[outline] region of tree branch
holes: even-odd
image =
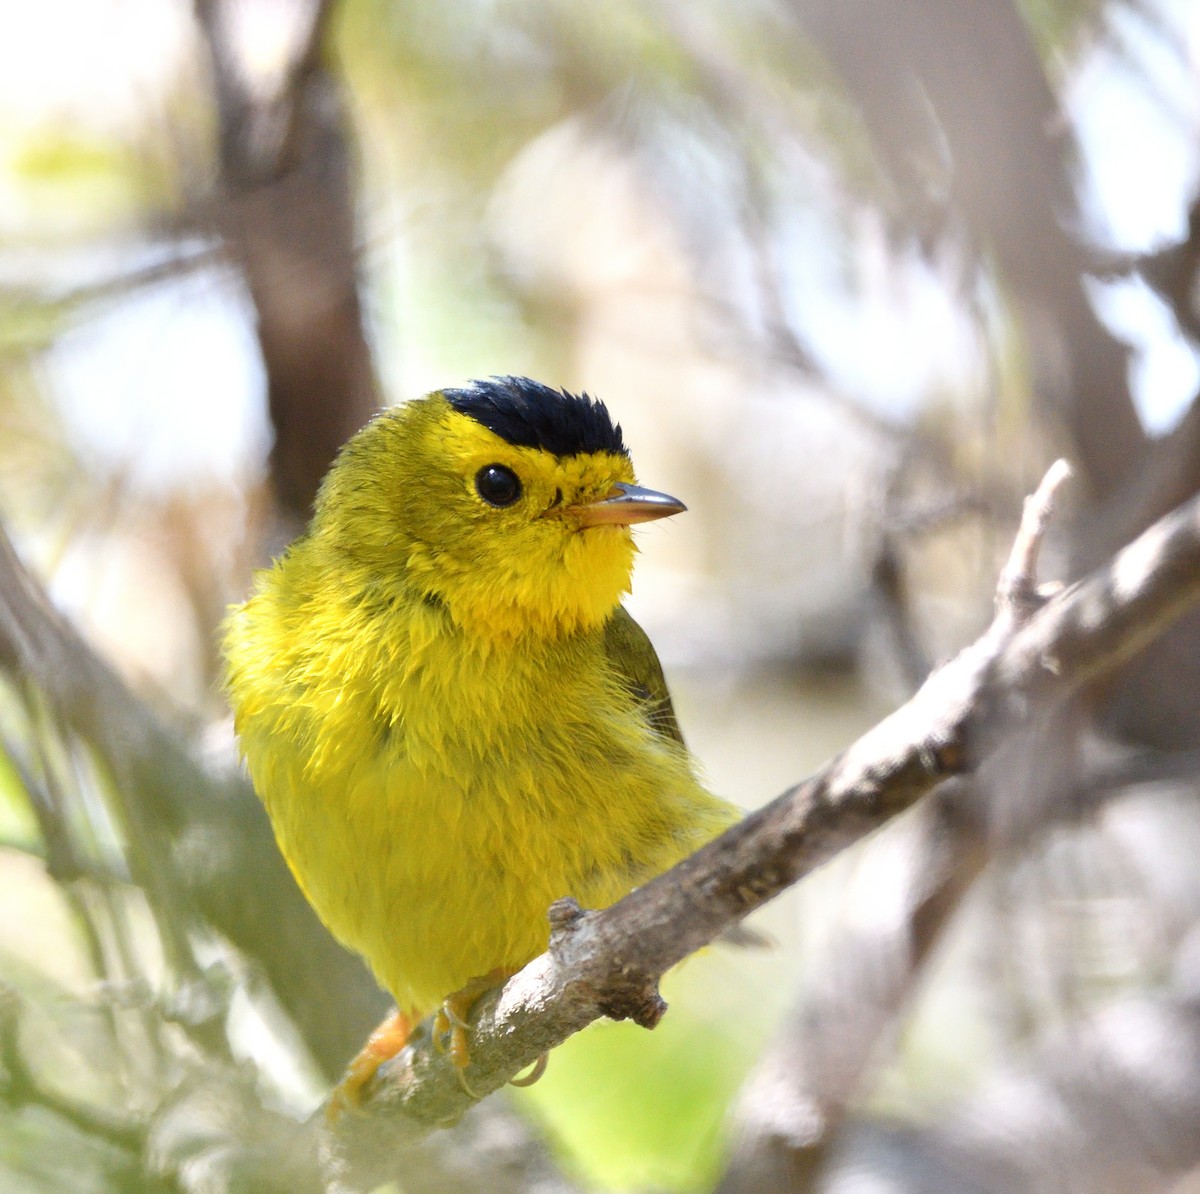
[[[839,852],[906,809],[952,774],[971,774],[1012,734],[1090,680],[1127,659],[1200,597],[1200,498],[1165,518],[1091,576],[1046,600],[1039,593],[1031,604],[1032,570],[1054,488],[1063,479],[1057,465],[1029,504],[997,597],[997,616],[980,638],[932,675],[912,699],[808,780],[796,786],[672,869],[604,911],[584,912],[568,899],[551,907],[551,946],[502,989],[480,1001],[474,1021],[470,1086],[482,1095],[496,1089],[541,1055],[603,1014],[653,1027],[666,1009],[656,987],[664,972]],[[451,1066],[423,1035],[383,1070],[368,1110],[385,1115],[402,1136],[417,1136],[433,1126],[453,1122],[471,1104]],[[338,1128],[338,1147],[353,1149],[374,1116],[346,1117]]]

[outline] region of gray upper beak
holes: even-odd
[[[684,503],[667,494],[630,484],[617,483],[604,498],[584,505],[568,507],[582,527],[605,525],[629,525],[671,516],[686,510]]]

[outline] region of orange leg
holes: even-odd
[[[411,1033],[412,1022],[409,1016],[397,1010],[380,1024],[371,1034],[360,1051],[350,1063],[340,1082],[331,1094],[326,1106],[326,1121],[331,1124],[338,1119],[344,1110],[357,1108],[361,1102],[364,1089],[384,1062],[397,1055],[405,1045]]]

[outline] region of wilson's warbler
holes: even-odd
[[[446,1004],[458,1065],[468,1061],[459,1012],[487,985],[501,981],[547,948],[549,904],[570,894],[586,907],[605,907],[706,842],[738,817],[734,809],[701,787],[679,731],[658,660],[646,635],[619,603],[629,586],[635,549],[629,525],[679,513],[686,507],[671,496],[639,488],[620,429],[600,402],[507,376],[440,391],[379,414],[345,445],[321,487],[310,528],[256,581],[253,594],[226,624],[227,683],[244,757],[283,852],[309,900],[335,937],[364,956],[399,1008],[352,1065],[342,1088],[351,1100],[382,1059],[398,1050],[414,1023],[459,992],[467,1002]]]

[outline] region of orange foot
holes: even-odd
[[[433,1019],[433,1042],[438,1051],[448,1053],[457,1071],[459,1082],[465,1092],[472,1098],[478,1100],[480,1096],[468,1085],[464,1071],[470,1064],[468,1019],[474,1006],[484,994],[504,984],[517,970],[498,968],[483,976],[472,979],[460,990],[447,997]],[[546,1068],[547,1056],[542,1054],[527,1075],[512,1080],[510,1086],[530,1086],[540,1079]]]
[[[484,994],[504,984],[517,971],[497,968],[485,975],[472,979],[460,990],[447,997],[436,1014],[433,1023],[433,1038],[435,1045],[440,1052],[448,1052],[452,1062],[460,1072],[468,1067],[470,1063],[468,1040],[469,1032],[468,1018],[474,1006]]]
[[[330,1095],[325,1112],[327,1124],[333,1125],[346,1109],[354,1109],[361,1105],[363,1091],[383,1063],[398,1054],[405,1045],[411,1033],[411,1018],[398,1010],[380,1024],[371,1034],[360,1051],[350,1063],[340,1082]]]

